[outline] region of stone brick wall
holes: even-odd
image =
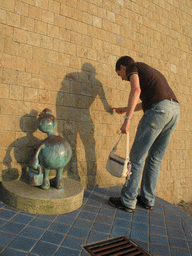
[[[165,75],[178,98],[181,106],[181,118],[162,163],[158,186],[157,195],[171,202],[177,203],[181,200],[191,201],[192,171],[192,131],[191,127],[192,119],[191,109],[192,105],[192,51],[192,4],[191,0],[90,0],[0,0],[0,124],[0,180],[10,177],[18,178],[25,173],[27,165],[35,146],[47,136],[36,129],[36,117],[45,108],[51,109],[53,114],[58,120],[57,132],[65,137],[73,147],[73,156],[70,162],[66,167],[65,175],[81,181],[84,187],[123,184],[123,180],[112,177],[108,174],[105,168],[108,155],[119,136],[120,127],[123,121],[123,117],[110,113],[110,107],[126,106],[130,88],[128,83],[122,82],[114,70],[116,60],[123,55],[130,55],[137,61],[143,61],[158,69]],[[132,144],[141,113],[136,113],[132,120],[130,131],[130,140]],[[121,143],[120,152],[124,153],[124,142]]]

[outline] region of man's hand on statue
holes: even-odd
[[[113,111],[114,109],[117,114],[121,114],[125,112],[124,108],[113,108],[112,107]]]

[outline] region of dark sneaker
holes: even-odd
[[[109,204],[112,206],[125,211],[130,213],[134,212],[134,209],[129,208],[125,206],[121,203],[120,197],[110,197],[109,200]]]
[[[153,208],[153,206],[150,206],[144,203],[141,196],[139,194],[137,197],[137,203],[144,207],[144,208],[148,210],[152,210]]]

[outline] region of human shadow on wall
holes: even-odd
[[[96,97],[99,97],[103,105],[105,111],[112,115],[112,110],[105,97],[105,93],[103,89],[102,84],[96,77],[96,71],[92,64],[88,63],[84,63],[81,69],[81,72],[68,73],[61,83],[61,87],[57,95],[56,112],[58,124],[58,133],[63,135],[63,137],[67,139],[71,146],[73,151],[71,160],[67,166],[68,177],[71,177],[82,182],[87,187],[93,187],[97,186],[96,181],[97,168],[96,149],[95,151],[96,144],[94,134],[95,126],[90,112],[92,108],[97,115],[96,110],[98,110],[98,116],[101,111],[97,105]],[[81,179],[88,179],[86,180]]]
[[[20,120],[20,127],[22,131],[26,133],[26,136],[19,138],[10,144],[8,148],[7,149],[3,162],[7,169],[3,170],[2,173],[2,180],[11,180],[19,178],[19,175],[21,180],[25,180],[29,161],[34,153],[35,150],[38,145],[38,144],[42,141],[37,138],[33,136],[33,134],[37,129],[37,120],[36,118],[38,113],[34,110],[30,110],[32,111],[28,114],[24,115]],[[14,167],[14,162],[12,158],[12,156],[14,157],[16,161],[20,164],[21,168],[21,171]]]

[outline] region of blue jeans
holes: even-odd
[[[160,170],[161,161],[164,155],[169,142],[173,131],[178,123],[180,114],[180,108],[178,103],[172,100],[164,100],[156,104],[154,104],[151,109],[147,110],[144,114],[140,121],[132,148],[130,154],[130,158],[132,165],[132,174],[130,179],[123,187],[121,193],[121,202],[126,206],[130,208],[135,209],[137,201],[138,190],[141,180],[141,187],[140,194],[144,200],[145,203],[150,206],[154,206],[156,189],[159,174]]]

